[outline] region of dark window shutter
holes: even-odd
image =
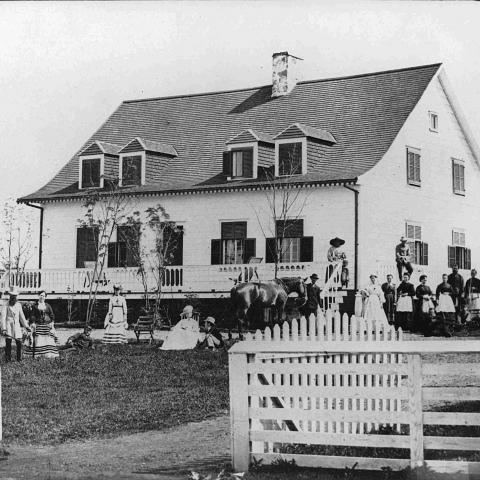
[[[456,262],[455,247],[451,246],[448,246],[448,267],[452,269]]]
[[[309,262],[313,261],[313,237],[302,237],[300,240],[300,262]]]
[[[244,260],[243,258],[244,263],[248,263],[249,259],[256,256],[256,239],[245,239],[244,242]]]
[[[471,250],[467,248],[466,250],[465,248],[465,268],[467,269],[471,269]]]
[[[116,267],[118,266],[117,259],[117,243],[111,243],[107,245],[109,246],[108,247],[107,266],[110,268]]]
[[[276,220],[276,230],[277,238],[290,238],[303,237],[304,226],[303,223],[303,219],[298,219],[294,220]]]
[[[253,176],[253,149],[245,149],[242,154],[243,158],[243,176],[248,178],[252,178]]]
[[[221,240],[219,239],[212,239],[211,242],[211,264],[214,265],[218,265],[222,263],[221,252]]]
[[[76,268],[85,268],[85,261],[95,261],[97,253],[96,247],[98,240],[98,229],[94,228],[82,227],[77,229],[77,247],[76,264]]]
[[[266,252],[265,257],[266,259],[266,263],[275,263],[276,252],[275,243],[275,238],[266,238]]]
[[[223,152],[223,173],[227,176],[231,176],[232,174],[232,165],[231,156],[230,152]]]
[[[422,247],[422,265],[428,265],[428,244],[424,242],[421,243]]]
[[[410,253],[410,261],[413,263],[417,263],[415,241],[410,241],[406,244],[409,245]]]
[[[247,235],[247,222],[222,222],[221,227],[221,239],[245,239]]]

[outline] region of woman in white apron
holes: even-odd
[[[109,305],[109,309],[104,323],[105,331],[102,341],[103,344],[127,344],[126,330],[128,326],[127,319],[127,306],[125,298],[120,295],[121,286],[115,283],[114,288],[114,295],[110,298]]]
[[[427,336],[432,334],[432,324],[435,314],[435,307],[432,298],[434,298],[432,290],[427,284],[427,275],[421,275],[419,279],[421,283],[416,287],[416,296],[418,301],[415,318],[415,330],[420,332]]]
[[[397,289],[397,301],[395,317],[395,329],[402,328],[402,330],[409,330],[412,322],[413,304],[413,298],[415,295],[415,288],[409,281],[411,276],[407,273],[404,273],[402,281]]]
[[[435,335],[443,335],[447,337],[452,337],[453,326],[455,323],[456,311],[452,296],[453,296],[453,288],[448,282],[448,274],[442,274],[442,283],[438,285],[436,291],[437,305],[436,309],[437,315],[437,319],[435,331]]]
[[[181,319],[172,329],[160,348],[163,350],[186,350],[195,348],[200,338],[200,331],[198,323],[193,317],[193,308],[191,305],[187,305],[182,312]]]
[[[364,298],[364,319],[373,321],[380,325],[385,326],[389,324],[383,308],[383,304],[385,300],[384,294],[381,286],[376,283],[377,276],[373,274],[370,277],[370,284],[360,291]]]

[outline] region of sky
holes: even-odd
[[[271,53],[285,50],[304,59],[303,76],[304,80],[333,77],[442,62],[474,134],[480,140],[479,36],[480,4],[472,2],[385,2],[309,1],[150,2],[0,2],[0,205],[7,196],[19,197],[33,192],[48,182],[117,107],[123,100],[232,89],[271,84]]]

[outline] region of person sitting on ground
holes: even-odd
[[[73,335],[68,338],[64,347],[65,348],[74,348],[77,350],[81,350],[91,348],[93,349],[93,341],[90,335],[91,335],[92,327],[90,326],[85,326],[84,331]]]
[[[215,318],[210,316],[205,319],[205,338],[201,344],[202,347],[207,348],[211,350],[215,350],[220,348],[224,348],[225,344],[222,336],[220,331],[216,328],[215,323]]]
[[[159,349],[166,350],[187,350],[195,348],[199,340],[200,331],[198,323],[193,317],[193,308],[191,305],[187,305],[183,310],[180,321],[173,327],[162,345]]]

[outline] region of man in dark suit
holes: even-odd
[[[322,301],[320,296],[321,290],[319,286],[316,283],[319,278],[315,273],[310,276],[311,282],[306,285],[307,291],[307,299],[305,304],[299,311],[308,319],[312,312],[316,317],[317,313],[318,307],[322,305]]]
[[[463,303],[462,298],[464,287],[464,280],[461,274],[458,273],[458,265],[454,265],[452,269],[452,273],[448,277],[447,282],[452,288],[452,300],[455,306],[456,314],[457,321],[460,320],[461,313],[463,310]]]

